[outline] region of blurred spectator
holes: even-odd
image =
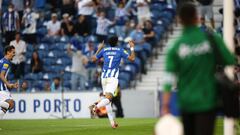
[[[115,23],[111,21],[106,18],[105,17],[105,12],[103,11],[101,11],[99,17],[97,19],[97,25],[96,34],[98,42],[102,42],[103,41],[107,42],[108,30],[109,26],[114,24]]]
[[[131,39],[132,38],[136,45],[143,45],[145,43],[144,34],[142,27],[142,26],[143,25],[139,24],[135,27],[135,31],[134,29],[130,34]]]
[[[25,9],[22,21],[22,23],[24,27],[22,34],[23,32],[24,36],[24,40],[28,43],[32,44],[36,44],[37,42],[36,28],[37,26],[37,20],[39,17],[39,15],[37,13],[33,12],[31,8],[29,6]]]
[[[70,21],[69,15],[70,14],[67,13],[63,14],[63,20],[61,24],[61,34],[62,36],[66,36],[70,37],[74,35],[75,34],[75,30],[74,25],[72,21]]]
[[[106,17],[109,18],[113,17],[112,14],[113,10],[114,12],[113,8],[114,10],[116,6],[116,2],[115,4],[114,0],[100,0],[101,2],[102,7],[104,10],[106,14]]]
[[[14,6],[13,4],[9,4],[8,9],[6,12],[4,12],[2,20],[2,26],[5,39],[5,44],[8,45],[13,39],[14,41],[14,39],[16,32],[20,30],[20,26],[19,17],[18,13],[14,10]]]
[[[19,19],[21,23],[21,21],[23,16],[24,6],[24,1],[26,0],[10,0],[13,2],[11,3],[15,5],[15,11],[17,11],[19,15]]]
[[[130,35],[130,34],[135,28],[135,21],[133,20],[128,20],[125,24],[124,34],[125,36]]]
[[[75,27],[76,33],[80,36],[85,36],[83,37],[90,35],[91,31],[89,31],[88,26],[89,25],[87,21],[86,20],[84,15],[79,15],[78,18],[78,20],[76,24],[75,23]]]
[[[28,82],[27,81],[23,81],[20,91],[21,92],[31,92],[31,90],[28,85]]]
[[[67,13],[71,16],[74,16],[75,14],[74,0],[62,0],[61,14],[63,15],[63,14]]]
[[[91,61],[92,56],[95,54],[96,50],[96,49],[92,40],[89,40],[86,45],[84,52],[84,53],[87,57],[88,58],[88,62],[86,66],[87,72],[87,78],[88,84],[89,82],[91,86],[93,84],[96,72],[96,63]]]
[[[39,55],[37,51],[34,51],[32,55],[31,62],[31,72],[34,73],[38,73],[43,71],[43,63],[41,59],[40,60]]]
[[[143,24],[145,20],[150,20],[151,14],[147,0],[136,0],[137,6],[137,12],[138,22],[139,24]]]
[[[139,57],[141,60],[141,67],[142,73],[146,74],[146,70],[147,72],[145,65],[145,58],[146,60],[144,53],[143,55],[144,51],[143,53],[144,49],[143,46],[146,45],[145,39],[144,38],[144,34],[142,29],[142,25],[140,24],[138,24],[135,29],[136,30],[133,30],[130,34],[130,36],[135,43],[136,44],[135,49],[135,50],[137,57]]]
[[[234,78],[235,82],[239,84],[240,86],[240,65],[236,65],[234,69]]]
[[[56,37],[57,36],[58,37],[60,33],[60,30],[61,26],[60,28],[61,25],[59,21],[57,19],[57,14],[56,13],[52,13],[51,18],[51,20],[47,22],[46,27],[47,25],[48,35],[49,36]]]
[[[212,5],[214,0],[197,0],[200,4],[200,9],[201,17],[202,25],[207,25],[205,24],[206,20],[206,16],[208,20],[209,18],[210,20],[210,22],[213,29],[215,29],[214,13],[213,12],[213,5]]]
[[[58,91],[58,92],[62,90],[61,81],[60,77],[55,77],[53,80],[53,81],[50,88],[51,90],[51,92],[55,92]]]
[[[11,40],[10,45],[15,47],[15,56],[13,57],[12,64],[12,71],[14,74],[14,79],[21,79],[19,78],[24,76],[24,75],[25,59],[26,61],[25,55],[27,46],[26,45],[25,41],[21,40],[21,38],[20,33],[16,33],[15,38],[16,39],[12,41]]]
[[[43,89],[45,92],[50,92],[51,91],[51,87],[49,82],[47,80],[44,84]]]
[[[152,22],[149,20],[148,20],[144,22],[144,29],[143,30],[144,34],[144,38],[146,42],[150,43],[152,47],[155,47],[156,46],[155,31],[154,33]]]
[[[99,89],[103,89],[101,87],[101,79],[102,67],[102,63],[104,62],[100,61],[97,63],[97,68],[95,69],[97,69],[95,73],[94,78],[93,84],[95,88]]]
[[[119,3],[117,8],[115,12],[115,16],[116,24],[115,29],[116,27],[116,33],[118,37],[125,37],[124,32],[126,21],[128,20],[128,9],[130,6],[132,2],[132,0],[129,0],[127,4],[125,6],[123,2],[121,2]]]
[[[121,92],[120,87],[118,84],[117,90],[114,92],[116,93],[113,98],[112,101],[113,105],[115,105],[117,109],[116,112],[116,117],[119,118],[123,118],[124,117],[123,110],[121,102]]]
[[[92,31],[92,15],[94,11],[94,4],[93,0],[76,0],[76,2],[78,6],[78,15],[82,15],[84,16],[87,23],[86,23],[87,25],[86,26],[88,33],[91,33]]]
[[[84,90],[85,88],[86,78],[86,74],[87,72],[85,66],[87,64],[87,60],[86,56],[83,55],[80,47],[76,47],[76,45],[75,44],[74,51],[71,47],[71,45],[69,45],[67,51],[68,54],[71,58],[72,56],[72,66],[71,73],[72,71],[71,80],[71,89],[74,90],[78,90],[78,86],[80,86],[80,90]]]

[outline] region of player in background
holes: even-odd
[[[113,128],[117,128],[118,126],[114,119],[113,114],[111,103],[112,103],[112,99],[114,95],[117,88],[118,84],[119,66],[121,61],[121,58],[127,59],[132,62],[135,60],[134,46],[134,42],[133,41],[129,41],[130,49],[131,51],[130,56],[127,51],[122,48],[117,46],[118,44],[118,37],[116,36],[112,36],[114,37],[109,38],[108,42],[110,46],[108,47],[104,47],[104,43],[99,44],[98,49],[96,53],[92,58],[93,61],[97,61],[97,59],[99,59],[103,58],[104,62],[103,63],[103,70],[101,76],[101,82],[104,95],[104,97],[101,101],[96,104],[91,105],[89,108],[92,112],[92,113],[96,113],[95,110],[104,106],[106,107],[108,118],[112,127]]]
[[[18,83],[10,83],[7,79],[8,73],[10,69],[10,62],[15,55],[15,47],[13,46],[6,46],[4,52],[4,59],[3,57],[0,61],[0,119],[2,119],[5,114],[8,111],[6,110],[11,110],[14,106],[14,100],[13,100],[9,91],[9,89],[13,89],[13,88],[17,89],[18,87]]]

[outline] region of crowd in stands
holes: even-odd
[[[137,57],[134,63],[127,61],[123,62],[120,70],[119,79],[119,84],[122,89],[127,88],[132,86],[134,80],[139,79],[142,74],[147,74],[147,64],[158,51],[161,46],[161,40],[166,37],[168,31],[175,17],[176,5],[174,1],[160,0],[0,0],[1,18],[1,30],[0,39],[1,51],[7,45],[13,45],[16,49],[16,55],[12,61],[12,69],[8,79],[14,81],[19,81],[21,87],[14,91],[23,92],[50,91],[52,92],[64,90],[91,90],[100,88],[101,62],[93,63],[90,58],[95,54],[98,44],[104,41],[107,46],[107,38],[116,34],[119,38],[119,46],[129,50],[127,43],[127,39],[132,38],[136,45],[135,49]]]

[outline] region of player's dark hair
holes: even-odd
[[[4,50],[4,55],[8,54],[6,53],[11,51],[16,48],[13,46],[9,46],[9,45],[5,47]]]
[[[109,38],[108,41],[109,45],[112,47],[113,47],[117,46],[118,42],[118,37],[117,36],[113,36]]]
[[[178,14],[181,20],[181,23],[186,26],[187,25],[194,25],[198,16],[196,15],[198,14],[197,9],[195,4],[191,2],[185,2],[181,4],[178,10]]]

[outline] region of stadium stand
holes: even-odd
[[[41,4],[45,6],[40,8],[33,2],[32,12],[36,12],[40,16],[37,20],[37,29],[36,33],[37,37],[37,44],[28,44],[27,47],[25,71],[25,75],[20,82],[27,81],[29,85],[30,89],[34,89],[34,91],[42,91],[46,82],[52,82],[53,77],[60,77],[63,72],[63,85],[65,89],[71,90],[70,79],[71,81],[71,73],[70,71],[72,63],[72,59],[67,55],[67,48],[71,43],[73,50],[81,49],[84,54],[85,45],[90,38],[93,41],[96,49],[98,44],[96,38],[95,34],[97,25],[96,21],[98,16],[99,11],[102,11],[101,1],[95,1],[94,12],[90,20],[92,28],[90,35],[75,35],[71,37],[65,36],[49,37],[47,36],[48,32],[45,24],[51,17],[51,13],[56,13],[58,17],[58,20],[61,20],[63,14],[60,9],[61,5],[52,5],[49,3]],[[162,46],[163,40],[166,40],[168,34],[172,29],[175,16],[176,8],[175,2],[169,3],[164,0],[153,0],[147,3],[151,12],[151,20],[157,43],[156,47],[157,53],[160,53]],[[119,81],[120,87],[123,89],[136,87],[136,85],[142,78],[142,70],[151,60],[154,56],[150,44],[148,44],[143,46],[143,50],[140,49],[137,53],[137,57],[134,63],[131,63],[125,60],[122,65],[120,70]],[[129,0],[130,4],[130,9],[128,13],[127,20],[124,22],[126,27],[129,23],[132,28],[125,31],[132,31],[137,25],[137,13],[136,15],[137,6],[136,1]],[[37,73],[32,73],[31,68],[31,61],[32,55],[34,51],[37,51],[41,60],[43,61],[43,72]],[[114,13],[119,2],[120,1],[115,0],[116,5],[112,5],[112,9],[106,12],[107,18],[114,21]],[[119,45],[128,50],[128,44],[123,40],[130,36],[129,32],[123,37],[119,37],[120,41]],[[70,17],[73,23],[77,23],[78,17],[77,12]],[[116,34],[116,31],[112,25],[108,30],[109,36]],[[6,8],[9,3],[5,2],[3,4],[3,13],[7,10]],[[92,83],[86,82],[86,85],[93,85]],[[146,65],[142,65],[142,64],[147,61]],[[90,89],[94,88],[96,86],[91,86]],[[135,22],[135,24],[130,24],[131,22]],[[12,72],[9,76],[12,77]]]

